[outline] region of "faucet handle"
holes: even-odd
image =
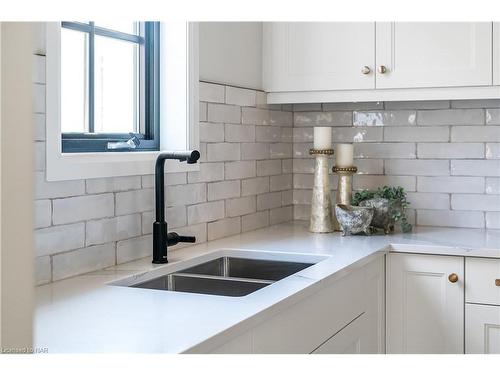
[[[180,242],[195,243],[197,239],[193,236],[181,236],[175,232],[169,232],[167,236],[167,245],[169,246],[173,246],[179,243]]]
[[[196,237],[194,236],[179,236],[179,242],[194,243],[196,242]]]

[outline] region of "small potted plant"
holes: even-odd
[[[403,233],[411,232],[412,226],[408,221],[406,215],[406,209],[410,204],[407,200],[407,194],[401,186],[396,187],[384,186],[375,191],[365,190],[357,191],[353,196],[351,204],[355,206],[374,207],[375,213],[372,223],[374,227],[384,229],[386,234],[394,230],[394,224],[399,221],[401,228]]]

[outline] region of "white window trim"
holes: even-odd
[[[156,157],[162,151],[166,150],[165,145],[171,150],[185,149],[188,144],[190,149],[199,149],[198,110],[199,106],[198,23],[173,22],[163,23],[168,30],[162,34],[166,48],[162,48],[162,58],[168,52],[169,46],[185,49],[185,54],[179,54],[176,59],[164,58],[162,63],[165,79],[162,78],[161,105],[162,111],[160,129],[160,137],[161,151],[106,153],[61,153],[60,96],[60,22],[46,23],[46,179],[50,181],[153,174]],[[167,159],[165,170],[169,173],[200,170],[198,164],[191,165]],[[168,123],[184,123],[189,126],[176,128],[164,126]],[[185,107],[185,112],[178,109]]]

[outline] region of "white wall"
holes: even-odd
[[[33,84],[34,23],[4,22],[1,26],[1,136],[1,228],[1,294],[1,348],[30,348],[32,344],[32,323],[34,290],[33,285],[33,189],[33,150],[32,146],[33,132]]]
[[[200,80],[220,83],[249,88],[262,89],[262,23],[258,22],[200,22],[199,31],[200,53]]]

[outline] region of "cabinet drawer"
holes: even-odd
[[[500,306],[493,306],[470,304],[466,304],[465,314],[466,316],[466,335],[465,348],[466,354],[500,354]]]
[[[350,273],[340,279],[336,280],[313,295],[305,298],[256,327],[254,331],[253,344],[254,353],[305,354],[310,353],[344,327],[363,312],[365,308],[363,287],[364,281],[364,273],[362,269]]]
[[[483,258],[466,258],[466,302],[473,303],[500,305],[500,285],[495,285],[500,283],[500,260]]]

